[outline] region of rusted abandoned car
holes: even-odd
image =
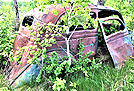
[[[83,43],[84,47],[83,53],[85,54],[86,53],[92,51],[94,51],[94,53],[88,57],[92,57],[96,55],[97,54],[98,42],[98,30],[99,28],[102,32],[107,48],[110,54],[114,64],[115,68],[117,68],[117,69],[122,65],[123,61],[124,61],[132,55],[133,47],[131,39],[126,26],[125,26],[123,18],[121,14],[116,10],[109,7],[94,5],[88,5],[88,8],[90,8],[92,13],[92,18],[99,18],[98,23],[98,27],[96,28],[92,27],[88,29],[85,30],[81,28],[77,28],[75,32],[73,34],[69,42],[70,48],[71,53],[73,57],[77,59],[76,55],[78,52],[79,39],[81,39]],[[61,8],[60,4],[56,6],[53,5],[49,6],[46,7],[50,9],[49,10],[48,14],[44,14],[45,10],[44,11],[44,12],[39,11],[38,8],[36,8],[27,13],[23,20],[19,30],[20,32],[17,36],[14,42],[14,54],[15,56],[15,52],[19,49],[16,48],[21,47],[27,46],[29,49],[31,45],[32,46],[36,45],[30,37],[29,35],[30,31],[29,32],[28,28],[24,25],[27,24],[30,26],[38,22],[38,19],[46,23],[52,22],[52,23],[56,24],[60,18],[61,17],[63,16],[65,12],[64,8]],[[33,64],[31,65],[27,64],[28,59],[28,55],[33,56],[28,53],[28,50],[24,50],[21,58],[22,64],[20,65],[17,64],[17,62],[12,62],[10,67],[11,71],[9,78],[11,82],[10,84],[13,85],[15,81],[18,82],[14,85],[18,85],[20,79],[24,79],[26,83],[28,80],[28,76],[29,74],[37,76],[39,73],[40,68],[36,63],[35,65]],[[61,37],[56,36],[57,43],[52,45],[52,47],[48,47],[47,50],[48,55],[50,52],[55,51],[57,52],[59,56],[65,56],[66,54],[64,50],[63,49],[67,50],[66,49],[66,44],[65,40]],[[106,28],[109,32],[111,30],[111,26],[115,26],[113,27],[117,30],[115,33],[111,34],[107,34],[105,31]],[[51,14],[52,9],[56,9],[58,11],[58,15],[57,16],[52,13]],[[33,29],[33,31],[37,31],[37,27],[36,29]],[[114,23],[112,22],[111,21],[111,20],[115,21]],[[70,35],[72,32],[74,31],[70,31]],[[115,17],[110,17],[112,16],[117,16]],[[39,46],[36,47],[40,48]]]

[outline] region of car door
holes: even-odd
[[[131,38],[128,32],[128,30],[124,23],[123,23],[121,19],[114,17],[109,17],[105,18],[100,18],[99,21],[100,26],[104,39],[105,42],[108,50],[110,54],[114,64],[115,68],[117,69],[121,68],[122,64],[123,66],[123,61],[125,61],[129,59],[133,52],[133,47]],[[111,31],[112,28],[109,28],[109,26],[114,26],[112,25],[116,25],[117,32],[115,32],[112,34],[107,34],[105,30],[107,28],[108,28],[108,32]],[[115,21],[119,23],[117,24],[112,24],[112,22],[107,22],[105,21],[109,21],[111,20],[115,20]]]

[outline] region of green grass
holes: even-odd
[[[6,80],[3,74],[3,71],[0,70],[0,91],[13,91],[13,87],[12,89],[8,84],[7,78]]]
[[[70,90],[73,89],[69,86],[70,82],[70,81],[77,84],[76,90],[77,89],[79,91],[134,91],[134,61],[130,60],[131,61],[127,61],[123,67],[119,70],[117,70],[114,68],[107,65],[105,65],[102,67],[101,67],[98,69],[91,70],[89,73],[90,73],[90,77],[84,77],[84,76],[81,72],[73,74],[70,75],[65,78],[67,82],[66,86],[66,90]],[[27,91],[25,90],[34,91],[52,91],[51,85],[49,83],[45,83],[43,80],[43,82],[37,85],[37,84],[33,87],[28,86],[26,85],[23,87],[16,89],[18,91]],[[13,87],[12,89],[8,86],[7,82],[1,74],[0,76],[0,88],[10,88],[10,90],[13,90]]]
[[[77,90],[80,91],[134,91],[134,61],[130,60],[132,61],[125,62],[127,63],[122,68],[121,70],[116,70],[116,69],[106,65],[98,69],[94,70],[91,72],[92,74],[89,78],[85,78],[85,77],[79,74],[75,76],[69,77],[72,82],[75,82],[77,85]]]

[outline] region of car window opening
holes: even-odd
[[[33,16],[25,16],[22,22],[22,26],[26,26],[25,27],[28,25],[31,26],[33,22],[34,18]]]
[[[73,25],[73,26],[70,27],[69,31],[74,31],[74,29],[75,29],[75,31],[79,31],[79,30],[85,30],[82,25],[79,25],[77,26],[77,29],[76,26]],[[96,19],[96,13],[93,12],[90,12],[90,15],[91,17],[94,20]],[[60,19],[62,16],[59,19],[57,23],[58,25],[66,25],[63,20],[62,21]],[[93,24],[92,25],[90,21],[88,23],[90,23],[90,26],[87,29],[91,30],[96,28],[94,28]],[[88,24],[85,25],[88,26]],[[76,28],[76,29],[75,28]]]
[[[69,30],[70,31],[74,31],[75,28],[75,31],[84,30],[85,30],[82,25],[78,25],[76,29],[76,26],[72,25]],[[90,30],[92,29],[96,29],[92,26],[94,25],[89,22],[90,23],[90,27],[86,28]],[[64,21],[59,22],[61,23],[57,23],[60,25],[64,25]],[[88,24],[85,25],[88,26]]]
[[[114,21],[109,20],[107,23],[107,21],[103,23],[103,27],[105,32],[107,36],[114,33],[119,31],[123,31],[125,27],[123,27],[125,26],[117,21],[113,20]]]

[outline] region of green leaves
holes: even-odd
[[[4,13],[0,16],[0,56],[6,57],[7,57],[11,56],[9,55],[11,50],[13,49],[13,43],[16,36],[15,32],[14,34],[13,31],[13,30],[15,22],[15,17],[12,7],[11,8],[10,3],[6,2],[3,2],[1,6],[0,4],[0,12]],[[1,59],[1,57],[0,57],[0,62],[4,61],[2,62],[4,63],[0,63],[6,65],[6,61]]]
[[[51,11],[53,14],[57,16],[58,14],[58,13],[56,9],[52,9],[52,11]]]
[[[131,2],[130,4],[129,2],[130,0],[114,0],[110,1],[112,0],[107,0],[105,5],[108,6],[109,6],[119,11],[122,15],[125,21],[125,25],[127,26],[129,30],[133,30],[134,22],[134,8],[133,10],[134,6],[133,8],[134,4],[134,0],[131,0]]]
[[[1,91],[11,91],[9,90],[8,89],[7,87],[4,87],[0,88]]]
[[[54,91],[58,91],[65,90],[65,86],[66,80],[62,79],[64,80],[57,78],[56,77],[56,81],[55,81],[53,86],[52,86]]]

